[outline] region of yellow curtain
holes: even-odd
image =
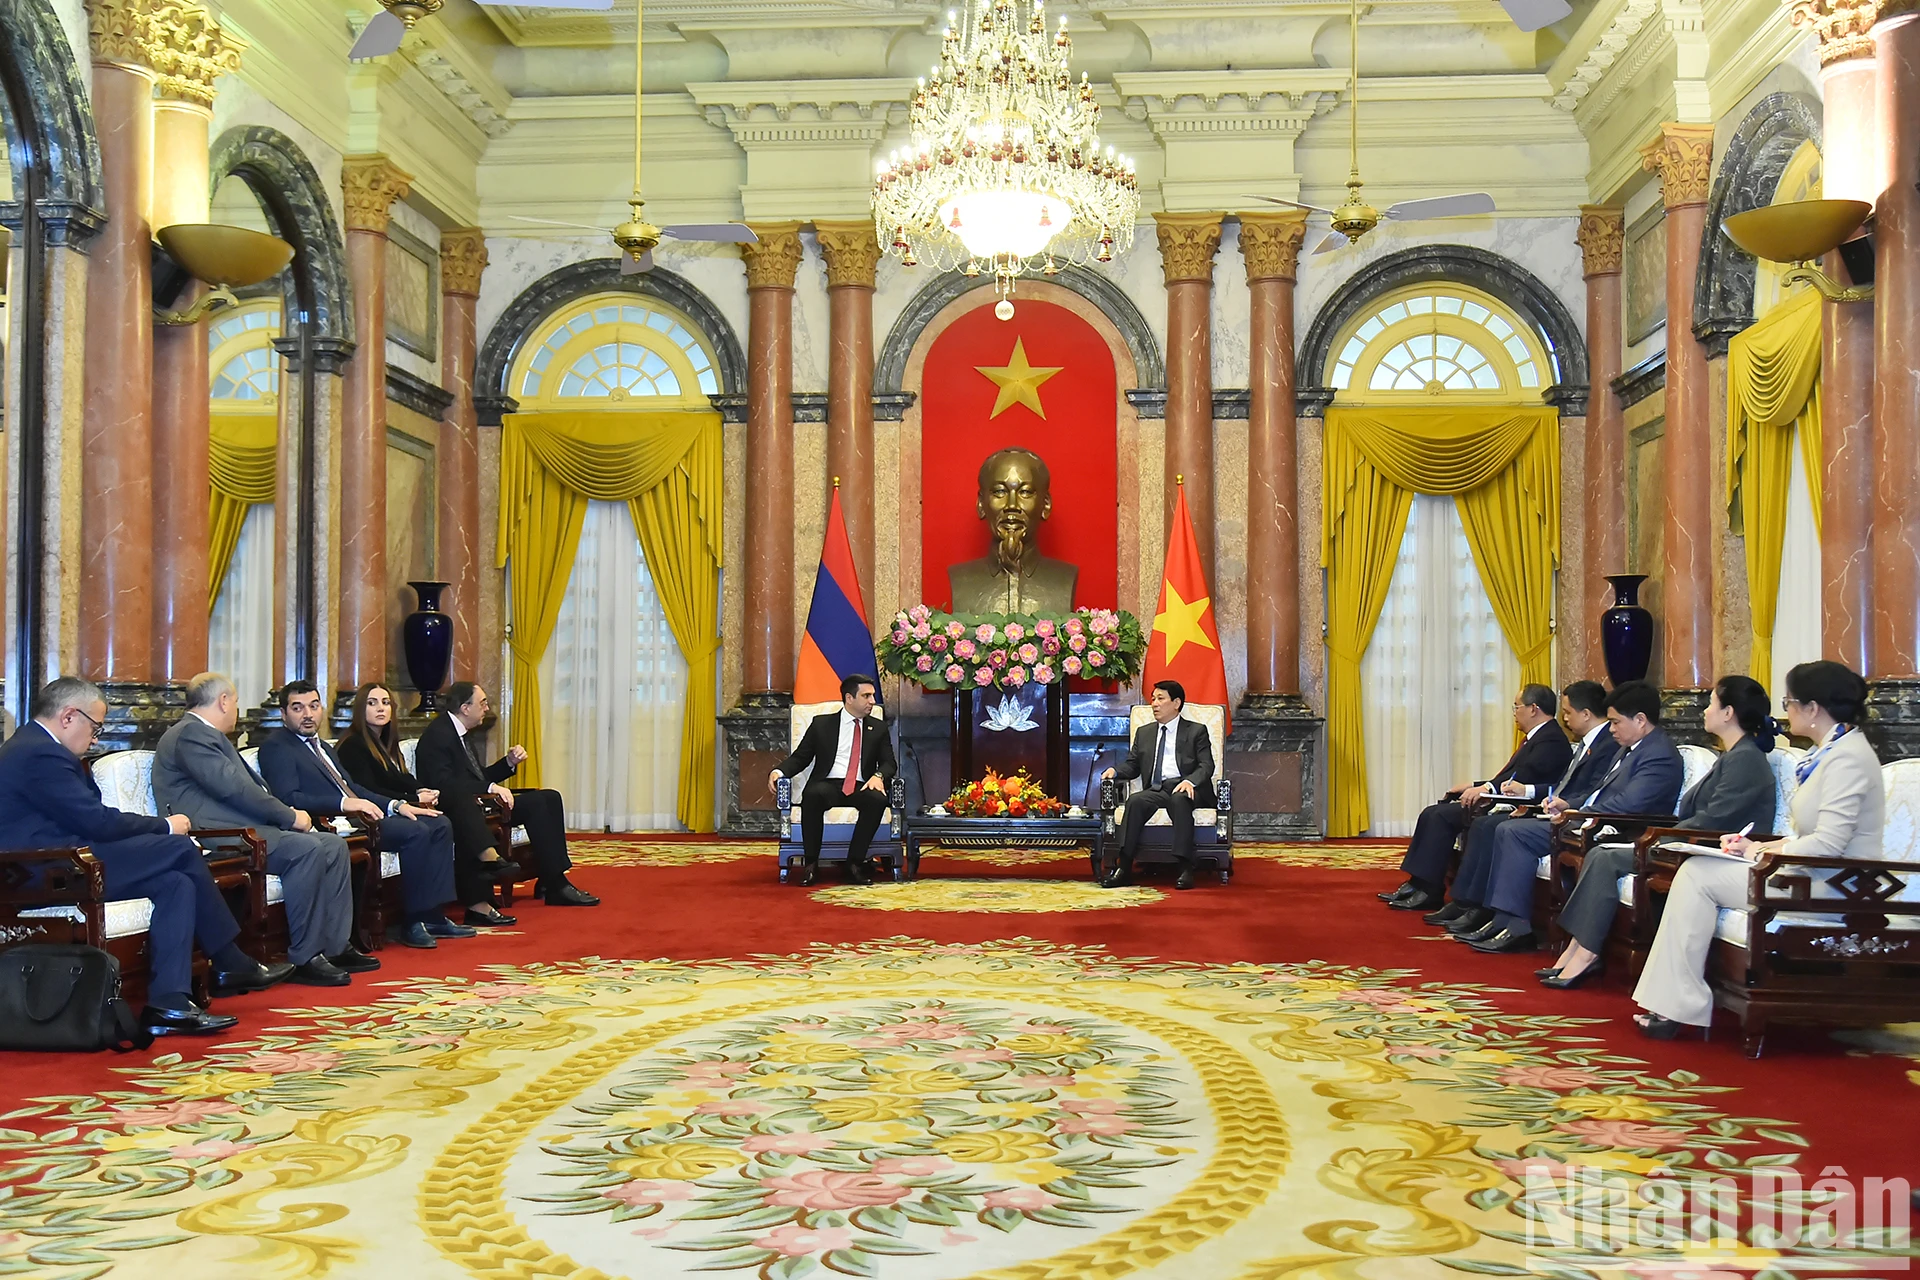
[[[1728,353],[1729,413],[1727,475],[1729,519],[1734,532],[1745,535],[1752,624],[1751,675],[1764,683],[1770,677],[1774,624],[1783,554],[1792,458],[1796,432],[1808,481],[1817,530],[1821,511],[1822,454],[1820,393],[1822,310],[1819,295],[1809,287],[1785,298],[1761,319],[1731,340]]]
[[[530,752],[520,774],[524,785],[539,785],[542,706],[537,667],[552,637],[584,523],[586,501],[626,501],[678,646],[689,664],[677,814],[695,832],[714,829],[713,776],[717,726],[714,688],[718,647],[717,582],[723,559],[722,439],[720,415],[709,411],[609,412],[512,414],[504,419],[499,546],[500,563],[508,568],[512,600],[512,702],[509,737]]]
[[[270,414],[212,414],[210,436],[209,614],[216,603],[236,549],[250,506],[274,502],[276,482],[277,416]]]
[[[1550,676],[1553,574],[1558,562],[1558,419],[1554,408],[1408,407],[1330,408],[1324,437],[1322,566],[1327,570],[1329,836],[1356,836],[1369,825],[1360,667],[1384,602],[1414,493],[1454,495],[1480,573],[1497,618],[1529,681],[1546,682]]]

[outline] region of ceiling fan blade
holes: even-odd
[[[508,6],[527,9],[559,9],[597,11],[607,11],[612,8],[613,0],[477,0],[484,7],[497,7]]]
[[[512,215],[509,219],[530,224],[576,229],[601,234],[606,232],[608,228],[588,226],[584,224]]]
[[[1533,32],[1564,19],[1573,12],[1568,0],[1499,0],[1500,5],[1519,29],[1525,32]]]
[[[652,251],[648,250],[637,260],[629,254],[623,254],[620,261],[620,274],[624,276],[642,273],[651,270],[654,264]]]
[[[1407,220],[1484,215],[1495,213],[1496,207],[1493,198],[1485,193],[1462,193],[1452,195],[1399,202],[1389,208],[1384,216],[1394,220]]]
[[[1262,195],[1251,195],[1243,198],[1301,209],[1313,212],[1331,215],[1333,211],[1325,208],[1298,201]]]
[[[680,240],[731,243],[757,243],[758,238],[750,228],[738,223],[716,224],[685,224],[670,226],[663,229],[663,235]]]
[[[1342,233],[1334,232],[1326,236],[1313,250],[1314,255],[1326,254],[1346,247],[1351,243]]]
[[[390,12],[383,10],[367,23],[349,53],[350,60],[365,60],[390,55],[399,49],[407,32],[406,24]]]

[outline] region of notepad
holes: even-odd
[[[1680,842],[1678,843],[1662,843],[1661,848],[1684,851],[1690,855],[1716,858],[1751,865],[1755,859],[1727,852],[1716,846],[1710,846],[1696,843]]]

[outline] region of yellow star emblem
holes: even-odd
[[[995,418],[1015,403],[1024,405],[1044,421],[1045,414],[1038,391],[1040,386],[1061,371],[1063,367],[1037,367],[1029,365],[1022,339],[1017,339],[1007,365],[1000,367],[976,366],[977,370],[996,384],[998,392],[990,418]]]
[[[1216,647],[1199,624],[1210,607],[1210,597],[1203,597],[1191,603],[1184,601],[1169,579],[1162,584],[1167,600],[1166,608],[1155,616],[1153,631],[1164,635],[1166,647],[1165,662],[1171,664],[1184,646],[1193,643],[1212,649]]]

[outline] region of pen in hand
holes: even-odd
[[[1722,846],[1723,852],[1744,858],[1749,855],[1737,847],[1748,837],[1756,824],[1749,822],[1738,832],[1722,837]]]

